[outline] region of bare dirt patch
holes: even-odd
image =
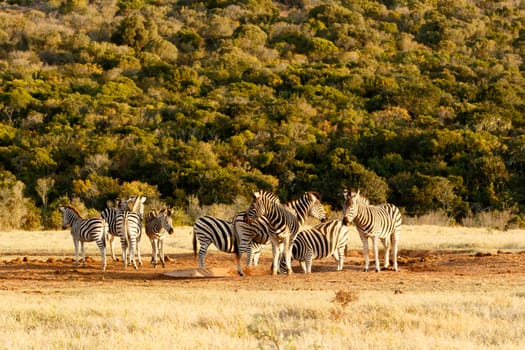
[[[137,271],[130,267],[124,268],[122,262],[113,262],[109,258],[107,272],[102,272],[99,257],[88,258],[87,268],[74,269],[74,259],[70,257],[34,257],[29,254],[0,257],[0,290],[17,290],[27,293],[49,292],[73,288],[87,288],[94,285],[105,287],[148,286],[164,285],[169,288],[189,288],[268,290],[304,290],[349,289],[390,291],[394,293],[408,293],[428,291],[459,291],[463,292],[512,288],[525,288],[525,252],[474,253],[467,251],[402,250],[399,257],[400,267],[399,272],[387,271],[366,273],[362,271],[363,256],[359,250],[348,251],[343,271],[335,272],[335,263],[332,259],[315,260],[310,275],[303,274],[297,262],[293,262],[294,274],[290,276],[285,275],[271,276],[270,271],[271,259],[270,255],[262,256],[258,267],[245,267],[245,277],[239,277],[236,272],[234,255],[209,252],[206,259],[208,269],[197,269],[197,261],[192,254],[173,254],[169,256],[166,268],[150,266],[149,256],[143,257],[143,264]]]

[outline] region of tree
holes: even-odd
[[[46,178],[39,178],[37,181],[37,185],[35,189],[38,194],[41,198],[44,209],[44,212],[47,208],[48,200],[48,194],[54,185],[55,181],[53,178],[48,177]]]

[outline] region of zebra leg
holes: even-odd
[[[120,239],[121,239],[122,257],[124,268],[128,267],[127,266],[127,253],[128,245],[125,238],[121,236]]]
[[[363,251],[365,262],[364,272],[368,272],[369,266],[369,254],[368,243],[368,239],[365,235],[365,237],[361,237],[362,242],[363,246]]]
[[[388,239],[383,239],[382,241],[384,248],[385,252],[384,253],[384,268],[385,270],[389,267],[390,263],[390,253],[391,243],[390,238]]]
[[[108,235],[109,239],[109,243],[110,247],[111,255],[113,261],[116,261],[116,258],[114,252],[114,240],[115,236],[111,234]]]
[[[278,274],[280,254],[280,248],[278,243],[276,243],[272,242],[272,252],[273,256],[272,269],[272,275],[276,275]]]
[[[305,260],[301,260],[300,263],[301,267],[303,271],[303,273],[307,273],[307,267],[306,262]]]
[[[338,251],[336,251],[336,255],[333,257],[338,256],[336,257],[337,265],[337,271],[339,271],[343,270],[344,264],[344,259],[345,255],[346,245],[345,246],[338,249]]]
[[[284,252],[286,261],[287,271],[288,275],[294,274],[292,269],[291,264],[292,247],[290,243],[290,237],[288,234],[287,237],[286,236],[283,248],[284,246]]]
[[[398,243],[397,239],[398,233],[396,234],[394,234],[393,241],[393,260],[394,270],[397,271],[398,271],[398,263],[397,259],[398,251]]]
[[[246,255],[246,265],[249,266],[253,266],[253,254],[252,256],[253,251],[251,246],[247,248]]]
[[[260,251],[253,254],[253,266],[258,266],[258,263],[261,252]]]
[[[142,266],[143,263],[142,262],[140,248],[140,241],[137,241],[136,244],[136,249],[138,261],[140,266]]]
[[[130,240],[129,254],[130,258],[130,262],[133,266],[133,267],[136,271],[138,268],[135,259],[136,244],[136,238],[134,237],[133,236]]]
[[[155,256],[156,258],[155,251],[155,240],[152,238],[150,238],[151,250],[150,264],[155,265]]]
[[[378,272],[380,271],[379,257],[378,256],[379,254],[378,249],[379,251],[378,243],[378,239],[377,237],[373,237],[373,247],[375,263],[376,268],[375,271]]]
[[[204,242],[200,242],[199,257],[199,268],[205,268],[205,257],[207,253],[208,245],[209,247],[210,242],[206,242],[202,241]]]
[[[163,239],[159,239],[157,244],[157,248],[160,258],[161,263],[163,268],[167,267],[166,266],[165,262],[164,249]]]
[[[310,249],[308,249],[306,253],[305,260],[305,265],[306,265],[303,269],[305,273],[311,273],[311,269],[313,257],[313,251]]]
[[[79,251],[79,241],[73,238],[74,245],[75,251],[75,269],[78,269]]]
[[[80,243],[82,255],[82,267],[85,268],[86,266],[85,249],[85,245],[83,241],[80,242]]]
[[[106,253],[105,242],[105,238],[101,240],[96,242],[99,249],[101,253],[102,263],[102,270],[105,271],[106,269],[107,264],[106,261]]]

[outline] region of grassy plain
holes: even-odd
[[[230,278],[241,281],[234,288],[215,279],[194,284],[184,280],[141,281],[132,283],[122,279],[109,282],[107,277],[100,280],[78,283],[69,269],[64,273],[64,283],[49,286],[36,273],[25,276],[26,288],[10,288],[10,281],[1,275],[13,258],[28,256],[32,259],[52,257],[72,257],[74,253],[69,231],[49,231],[45,232],[0,232],[0,349],[240,349],[374,349],[525,349],[525,277],[523,273],[504,275],[450,274],[430,271],[416,272],[403,269],[399,273],[387,272],[365,274],[350,267],[341,273],[314,273],[310,277],[298,274],[291,276],[251,276]],[[430,226],[403,226],[401,250],[465,250],[495,254],[515,253],[525,250],[525,231],[517,230],[504,232],[484,229]],[[168,240],[166,250],[172,257],[191,252],[191,227],[181,227]],[[348,278],[347,287],[335,289],[329,286],[338,278]],[[93,243],[87,245],[88,255],[99,261],[98,250]],[[351,249],[362,248],[358,236],[354,232],[349,243]],[[144,255],[149,261],[150,243],[143,239],[141,246]],[[393,278],[406,292],[393,292],[390,284]],[[319,279],[313,288],[301,288],[300,281],[312,283],[314,277]],[[417,287],[420,278],[440,286],[436,289],[426,283],[424,288]],[[266,286],[258,291],[257,283]]]

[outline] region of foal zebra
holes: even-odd
[[[378,241],[380,239],[385,249],[384,268],[387,269],[389,265],[389,256],[391,245],[393,248],[393,267],[396,272],[398,268],[397,260],[398,244],[402,220],[401,214],[398,208],[392,204],[385,204],[377,206],[369,205],[368,199],[361,197],[359,191],[349,193],[345,189],[344,193],[343,222],[346,225],[353,221],[359,233],[363,246],[365,261],[365,266],[364,271],[368,271],[369,266],[368,243],[368,238],[372,238],[373,249],[376,268],[376,272],[380,272],[380,267],[378,255]]]
[[[273,259],[272,270],[273,275],[277,274],[279,267],[280,256],[284,255],[288,274],[292,274],[291,263],[291,244],[295,238],[301,225],[304,221],[307,214],[317,213],[323,222],[326,217],[326,214],[320,202],[319,196],[315,193],[307,192],[298,200],[299,205],[298,210],[294,211],[288,207],[281,204],[278,197],[273,193],[263,190],[253,192],[254,198],[245,216],[245,221],[250,224],[255,220],[263,216],[267,218],[269,223],[272,228],[269,235],[272,246]],[[245,251],[248,240],[240,238],[239,251],[237,256],[238,272],[241,276],[243,274],[240,262],[240,254]]]
[[[127,266],[128,250],[129,248],[129,256],[130,262],[136,270],[137,266],[135,260],[135,251],[137,252],[139,263],[142,266],[142,261],[140,253],[140,247],[139,245],[142,233],[142,221],[144,209],[144,203],[147,197],[139,196],[137,197],[132,197],[128,202],[128,206],[131,202],[130,211],[123,211],[118,213],[116,219],[116,230],[117,234],[120,238],[122,250],[122,255],[124,266],[125,268]]]
[[[311,273],[312,260],[324,258],[329,256],[333,256],[337,263],[336,270],[339,271],[343,269],[345,248],[348,240],[348,227],[339,220],[332,220],[327,222],[319,224],[308,229],[300,231],[292,244],[292,259],[299,260],[304,273]],[[286,267],[285,260],[281,257],[280,272],[284,273]]]
[[[82,256],[82,267],[86,267],[85,250],[84,243],[95,241],[101,253],[102,259],[102,270],[106,271],[106,255],[105,246],[106,244],[105,237],[107,230],[107,224],[104,219],[98,218],[91,218],[83,219],[77,210],[71,206],[60,206],[59,209],[61,211],[63,219],[62,225],[62,229],[66,229],[69,224],[71,228],[71,235],[73,239],[75,250],[75,268],[78,268],[79,252],[79,241],[81,246]]]
[[[171,215],[172,215],[172,211],[168,209],[164,209],[159,212],[155,211],[150,212],[146,218],[146,233],[151,242],[152,250],[151,262],[156,269],[157,265],[157,257],[159,256],[163,268],[165,268],[164,245],[164,240],[166,236],[166,231],[170,236],[174,231]]]

